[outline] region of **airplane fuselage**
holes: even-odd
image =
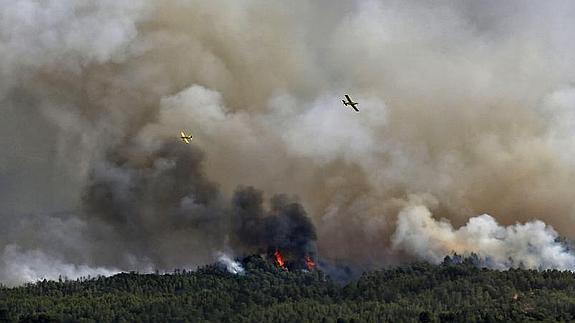
[[[192,135],[187,135],[182,131],[180,135],[181,140],[186,144],[189,144],[190,143],[192,139]]]
[[[359,110],[356,106],[359,104],[357,102],[353,102],[349,97],[348,95],[345,95],[347,100],[347,102],[344,100],[342,100],[344,106],[350,106],[357,112],[359,112]]]

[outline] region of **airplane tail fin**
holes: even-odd
[[[346,107],[348,104],[349,103],[345,102],[345,100],[342,100],[343,103]]]

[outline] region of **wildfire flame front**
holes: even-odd
[[[277,265],[284,269],[288,269],[285,266],[285,262],[282,255],[279,250],[276,250],[274,253],[275,261]]]
[[[309,271],[313,271],[315,269],[316,265],[312,258],[310,256],[306,256],[305,259],[306,265]]]

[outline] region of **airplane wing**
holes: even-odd
[[[352,104],[353,109],[357,112],[359,112],[359,109],[356,107],[357,103],[353,105]]]
[[[350,97],[348,97],[350,96],[346,94],[345,96],[349,103],[350,102],[351,104],[352,101]]]
[[[183,132],[182,130],[181,133],[181,137],[183,138],[187,136],[183,133]]]
[[[188,138],[184,137],[182,138],[185,143],[188,144],[190,143],[190,140]]]

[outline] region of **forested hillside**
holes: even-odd
[[[367,273],[347,285],[338,285],[320,271],[285,271],[257,255],[244,260],[245,273],[241,275],[230,274],[216,264],[196,271],[178,271],[172,274],[147,274],[127,273],[105,278],[93,278],[74,281],[45,281],[16,288],[0,288],[0,319],[6,321],[66,321],[99,322],[120,321],[143,322],[207,322],[265,322],[278,321],[301,322],[359,322],[366,321],[413,322],[527,321],[534,320],[571,321],[575,319],[575,275],[569,272],[521,270],[497,271],[476,268],[471,260],[459,263],[447,262],[438,266],[422,263]]]

